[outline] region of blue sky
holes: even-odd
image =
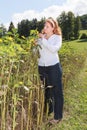
[[[33,18],[37,18],[39,21],[41,18],[42,17],[48,17],[50,16],[55,18],[59,15],[60,15],[62,11],[71,11],[77,15],[78,13],[78,15],[87,14],[87,0],[12,0],[14,1],[10,0],[1,0],[0,5],[0,24],[3,23],[6,27],[10,25],[8,24],[12,21],[14,23],[15,27],[19,21],[20,22],[23,19],[27,19],[32,20]]]

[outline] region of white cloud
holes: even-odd
[[[66,8],[67,8],[72,11],[74,11],[72,12],[76,15],[79,14],[77,15],[82,15],[87,13],[87,0],[67,0],[66,5],[65,4]]]
[[[17,23],[24,19],[27,19],[32,20],[33,18],[37,18],[37,20],[39,20],[43,17],[47,17],[46,18],[51,16],[52,17],[56,18],[60,15],[62,11],[69,12],[67,11],[71,11],[76,15],[82,15],[87,13],[87,0],[67,0],[66,3],[61,4],[63,5],[53,5],[49,7],[44,9],[44,10],[41,11],[43,12],[39,12],[35,10],[27,10],[22,13],[16,13],[12,16],[12,20],[15,26],[17,25]]]
[[[17,13],[13,15],[12,20],[15,24],[15,25],[19,22],[24,19],[27,19],[32,20],[33,18],[37,18],[39,21],[42,17],[46,17],[46,18],[51,16],[52,17],[56,18],[57,16],[58,18],[58,14],[59,15],[62,10],[60,6],[52,5],[54,6],[51,6],[45,9],[41,12],[37,12],[36,10],[29,10],[25,11],[22,13]],[[60,9],[61,11],[59,11]]]
[[[23,13],[17,13],[13,15],[12,20],[15,24],[15,25],[19,22],[24,19],[29,19],[30,20],[34,18],[40,19],[39,18],[40,13],[35,11],[36,10],[26,10],[28,11],[24,11]]]
[[[4,25],[8,31],[9,25],[11,23],[7,22],[9,23],[5,23]],[[16,27],[16,24],[15,25]]]

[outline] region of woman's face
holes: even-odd
[[[53,29],[52,25],[48,22],[46,22],[44,26],[44,30],[45,34],[53,34],[54,27]]]

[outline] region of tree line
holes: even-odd
[[[64,40],[68,40],[77,39],[79,38],[79,34],[81,33],[79,33],[81,29],[87,29],[87,14],[85,15],[79,16],[75,16],[73,12],[69,11],[67,14],[64,10],[57,18],[58,23],[61,28],[63,37]],[[25,19],[18,23],[17,28],[17,32],[19,35],[19,37],[23,36],[28,37],[30,34],[30,30],[32,30],[37,29],[40,33],[44,25],[44,23],[46,18],[45,17],[43,18],[39,21],[35,18],[31,20]],[[7,32],[12,32],[13,28],[15,28],[13,22],[11,22],[7,31],[6,29],[3,25],[3,23],[0,27],[0,37],[4,36],[4,34],[5,36]]]

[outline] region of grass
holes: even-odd
[[[80,30],[80,34],[84,33],[87,34],[87,30]]]
[[[64,113],[64,117],[61,123],[52,128],[52,130],[87,130],[87,86],[86,88],[87,84],[87,78],[86,80],[87,74],[87,62],[86,60],[85,67],[83,70],[82,69],[79,75],[79,78],[74,81],[74,84],[65,90],[65,102]]]
[[[87,36],[87,30],[80,30],[80,34],[79,38],[80,38],[82,34],[86,34]]]
[[[64,117],[61,123],[52,128],[52,130],[87,130],[87,57],[84,64],[83,62],[83,67],[75,77],[75,79],[69,82],[68,86],[67,87],[66,89],[65,87],[64,94],[65,101],[64,106]],[[70,45],[79,53],[85,53],[85,51],[87,48],[87,42],[83,42],[73,41],[69,43],[71,44]],[[87,55],[87,50],[86,53]]]
[[[87,71],[86,73],[87,69],[87,59],[84,65],[84,68],[82,69],[78,75],[78,77],[76,77],[76,81],[75,79],[72,84],[70,84],[69,90],[68,87],[65,91],[65,109],[67,113],[65,117],[64,118],[64,124],[62,121],[62,126],[65,125],[63,126],[67,128],[67,130],[86,130],[87,128],[87,117],[86,119],[87,113],[87,94],[86,96],[87,88]]]
[[[75,48],[73,49],[79,53],[83,52],[83,51],[87,50],[87,39],[85,40],[78,40],[70,41],[69,43],[72,48]]]

